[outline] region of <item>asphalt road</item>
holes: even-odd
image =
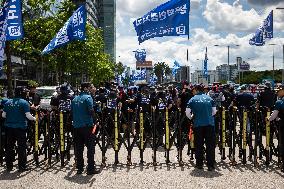
[[[107,163],[106,167],[100,167],[101,161],[101,153],[97,150],[96,159],[96,165],[101,169],[101,173],[96,175],[88,176],[85,172],[81,175],[76,175],[76,171],[74,167],[74,156],[72,156],[71,161],[66,163],[66,167],[60,167],[60,163],[53,159],[52,163],[52,167],[48,168],[45,166],[45,162],[41,157],[40,166],[37,167],[31,159],[29,163],[30,170],[23,173],[18,173],[16,167],[11,173],[7,173],[2,165],[0,168],[0,188],[35,188],[39,189],[48,188],[119,188],[123,189],[130,188],[187,188],[216,188],[220,189],[237,188],[275,188],[284,189],[284,173],[280,172],[275,158],[267,168],[260,160],[260,166],[255,168],[251,162],[243,166],[237,158],[238,165],[232,166],[228,158],[224,161],[220,160],[220,156],[216,149],[217,166],[216,170],[212,172],[207,171],[206,167],[202,170],[198,170],[194,168],[194,160],[190,160],[190,157],[186,155],[186,148],[183,152],[183,156],[184,166],[179,166],[176,157],[177,153],[175,148],[171,149],[170,156],[171,164],[165,165],[164,150],[160,148],[157,154],[158,166],[152,166],[152,150],[148,147],[144,154],[145,165],[139,165],[139,150],[135,147],[132,153],[132,166],[126,166],[127,158],[127,151],[123,147],[119,153],[119,159],[120,163],[116,166],[114,164],[114,152],[110,148],[107,153]]]

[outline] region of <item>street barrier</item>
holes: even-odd
[[[120,106],[112,109],[99,102],[95,117],[99,120],[100,125],[96,132],[96,140],[95,144],[102,153],[101,165],[105,166],[107,159],[106,155],[108,150],[114,150],[114,165],[119,163],[119,154],[122,147],[126,148],[127,152],[126,160],[128,166],[132,165],[132,159],[133,149],[137,147],[140,154],[140,165],[145,164],[144,155],[146,148],[152,148],[152,163],[154,166],[158,165],[157,152],[159,148],[163,148],[165,152],[165,163],[170,165],[170,154],[175,145],[177,156],[177,160],[180,166],[184,164],[183,160],[184,156],[183,151],[187,144],[188,155],[191,161],[194,159],[195,139],[193,128],[193,124],[179,108],[169,109],[168,108],[160,109],[152,106],[150,111],[147,111],[141,107],[133,110],[122,111]],[[256,167],[260,164],[263,154],[265,155],[265,165],[269,165],[273,157],[278,158],[278,163],[281,167],[283,160],[280,153],[281,147],[278,142],[281,138],[280,125],[276,122],[269,122],[268,118],[271,114],[270,110],[263,108],[253,108],[249,109],[245,108],[230,107],[228,110],[223,107],[219,110],[218,116],[220,116],[219,123],[220,129],[217,133],[219,140],[217,141],[221,154],[221,159],[224,160],[228,157],[233,166],[237,164],[236,155],[239,155],[242,164],[246,164],[250,160]],[[35,165],[39,165],[39,160],[42,159],[46,160],[47,165],[51,167],[53,156],[56,160],[61,162],[61,166],[65,166],[65,157],[69,162],[71,154],[71,150],[74,145],[72,127],[70,119],[70,112],[56,111],[35,111],[36,123],[29,123],[27,134],[27,144],[28,155],[34,154]],[[5,154],[5,139],[3,118],[0,123],[0,164],[3,165]],[[236,154],[238,148],[239,154]]]

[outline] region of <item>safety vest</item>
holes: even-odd
[[[60,100],[59,103],[59,108],[58,106],[59,110],[60,111],[66,112],[71,111],[71,99],[66,99],[64,100]]]

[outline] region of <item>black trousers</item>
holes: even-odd
[[[87,148],[87,156],[88,162],[87,160],[88,166],[88,171],[93,171],[95,167],[94,168],[94,164],[95,144],[95,136],[96,135],[92,134],[93,127],[83,127],[81,128],[75,128],[74,131],[75,152],[75,156],[77,161],[77,169],[82,170],[83,170],[84,166],[84,161],[83,156],[84,146],[88,147]]]
[[[279,134],[278,132],[279,136],[279,144],[280,148],[279,150],[280,152],[280,156],[282,159],[284,165],[284,120],[281,120],[279,123]]]
[[[6,127],[7,146],[6,157],[6,166],[11,168],[15,159],[15,144],[17,141],[18,150],[17,148],[18,154],[18,167],[21,168],[25,168],[26,166],[27,161],[26,144],[27,140],[26,133],[26,129],[12,128]]]
[[[215,133],[214,126],[203,126],[201,127],[196,127],[194,128],[195,142],[196,152],[195,150],[196,164],[198,166],[202,166],[203,164],[204,154],[203,156],[204,148],[204,143],[205,141],[206,149],[206,156],[207,166],[214,166],[215,160],[215,141],[216,141],[215,137]]]

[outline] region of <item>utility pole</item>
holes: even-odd
[[[226,81],[230,81],[231,77],[230,76],[230,67],[229,63],[230,59],[230,55],[229,50],[230,52],[230,47],[228,44],[228,80]]]
[[[274,50],[274,46],[273,49],[273,82],[275,78],[275,74],[274,76],[275,72],[274,74],[275,66],[275,57],[274,53],[275,55]]]
[[[283,46],[283,61],[282,74],[282,85],[284,85],[284,44]],[[284,7],[277,7],[276,10],[282,10],[283,12],[284,8]]]
[[[283,59],[282,72],[282,82],[281,82],[283,86],[284,84],[284,43],[283,46]]]
[[[7,60],[6,59],[7,67],[7,71],[6,71],[8,86],[8,90],[7,94],[8,98],[12,98],[13,96],[13,92],[12,77],[12,67],[11,58],[10,45],[10,41],[6,41],[6,45],[5,49]]]
[[[268,45],[273,46],[273,70],[272,75],[274,81],[275,78],[275,72],[274,74],[275,66],[275,53],[274,46],[277,44],[270,44]]]

